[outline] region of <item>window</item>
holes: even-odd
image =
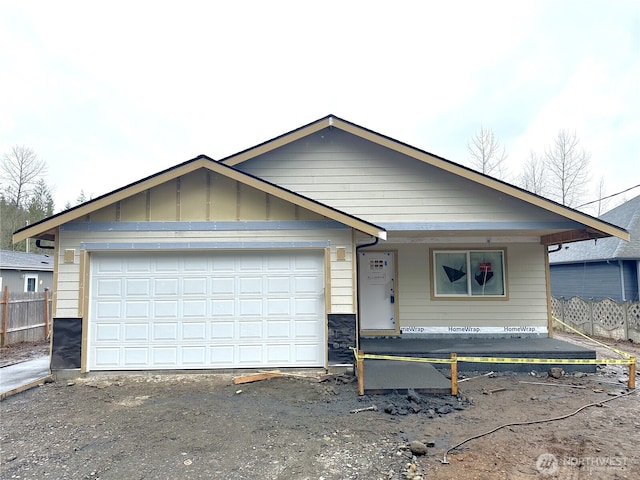
[[[451,297],[481,297],[506,298],[505,265],[505,250],[432,250],[432,293],[434,298]]]
[[[27,292],[37,292],[37,286],[38,276],[36,275],[25,275],[24,291]]]

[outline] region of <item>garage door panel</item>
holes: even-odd
[[[181,365],[202,365],[206,363],[206,348],[203,346],[191,346],[189,347],[182,347],[181,352]]]
[[[156,301],[153,303],[154,309],[153,315],[157,318],[178,318],[178,299],[174,300],[160,301]]]
[[[262,312],[263,303],[262,299],[239,299],[239,317],[252,316],[258,316],[262,315],[263,311]]]
[[[266,316],[287,316],[291,314],[291,300],[288,298],[277,298],[273,299],[266,299]]]
[[[249,339],[258,339],[262,338],[263,334],[263,322],[260,320],[254,321],[250,321],[244,320],[239,323],[239,333],[238,338],[242,340]]]
[[[267,363],[277,363],[286,364],[290,362],[291,356],[291,346],[287,344],[270,344],[266,346]]]
[[[181,338],[184,340],[206,340],[206,322],[182,322],[182,334]]]
[[[238,347],[238,364],[241,366],[246,366],[246,367],[258,365],[265,363],[263,360],[263,345],[253,345],[239,344]]]
[[[299,294],[317,294],[321,292],[324,286],[318,281],[317,277],[309,276],[298,275],[294,277],[294,289],[292,293]]]
[[[135,323],[126,323],[124,326],[124,336],[123,341],[126,342],[137,341],[135,342],[144,341],[149,341],[150,338],[149,333],[149,324]]]
[[[115,369],[121,366],[122,362],[120,360],[120,347],[99,347],[95,349],[95,357],[94,361],[96,369]]]
[[[207,293],[207,277],[196,277],[194,278],[187,278],[183,279],[183,295],[199,295],[201,296]]]
[[[267,338],[272,339],[287,339],[291,337],[291,325],[289,320],[269,320],[267,323]]]
[[[125,261],[124,257],[121,262],[124,268],[122,270],[128,273],[149,274],[152,272],[152,257],[136,257],[134,258],[127,258]],[[102,258],[101,261],[102,264]]]
[[[263,281],[262,277],[239,277],[239,294],[261,294],[263,291]]]
[[[95,330],[96,334],[95,339],[98,342],[121,341],[121,327],[119,323],[102,323],[97,326]]]
[[[294,334],[296,338],[303,338],[307,340],[312,339],[318,339],[320,333],[318,327],[317,322],[311,321],[298,320],[294,322]]]
[[[235,277],[213,277],[212,280],[212,289],[211,293],[214,295],[235,295]]]
[[[121,253],[92,254],[91,266],[89,340],[89,370],[199,368],[242,368],[323,366],[325,357],[324,276],[324,252],[227,252]]]
[[[129,348],[124,348],[124,367],[142,367],[149,364],[149,347],[133,347]]]
[[[231,339],[235,338],[235,328],[236,324],[232,320],[227,322],[215,322],[211,327],[211,339],[218,340]]]
[[[169,340],[178,341],[178,323],[155,323],[153,326],[153,333],[152,340]]]
[[[123,292],[122,287],[122,280],[118,278],[110,278],[108,279],[102,279],[98,282],[97,287],[97,291],[101,298],[112,296],[116,297],[121,296]]]
[[[96,306],[96,317],[99,319],[120,319],[122,315],[121,310],[123,306],[121,301],[100,301]]]
[[[178,365],[178,347],[174,346],[160,346],[156,347],[152,347],[152,366],[157,367],[174,367]]]
[[[146,297],[152,295],[151,284],[151,280],[147,278],[126,278],[125,281],[125,294],[128,296],[144,296]]]
[[[157,296],[167,295],[170,296],[177,296],[179,293],[178,285],[179,287],[179,280],[176,278],[164,278],[160,279],[156,279],[154,282],[154,287],[153,294]]]
[[[267,276],[267,288],[266,293],[269,294],[289,294],[291,291],[291,279],[289,275],[285,276]]]
[[[207,303],[206,299],[201,299],[199,300],[182,300],[182,317],[207,317]]]
[[[235,346],[231,345],[218,345],[210,347],[211,363],[213,366],[224,367],[229,367],[234,366],[235,362],[235,358],[234,354],[235,350]]]
[[[125,317],[129,319],[134,318],[149,318],[151,309],[151,302],[147,300],[148,301],[125,301]]]
[[[235,300],[231,299],[223,299],[219,300],[211,300],[211,316],[220,316],[231,317],[235,315]]]
[[[318,346],[315,344],[299,344],[295,346],[295,359],[297,363],[304,364],[311,364],[318,355]]]

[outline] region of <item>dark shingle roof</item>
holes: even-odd
[[[559,252],[550,253],[549,258],[551,264],[606,260],[620,260],[633,259],[640,260],[640,195],[628,201],[604,214],[598,218],[624,228],[630,233],[630,242],[624,241],[614,237],[572,243],[564,246]]]
[[[53,271],[54,265],[54,260],[53,255],[29,253],[7,250],[0,250],[0,269],[9,270],[32,270]]]

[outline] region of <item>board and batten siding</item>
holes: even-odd
[[[559,217],[522,201],[509,197],[476,183],[337,129],[327,129],[239,164],[237,168],[373,223],[396,222],[467,222],[500,221],[505,222],[558,221]]]
[[[331,260],[330,265],[330,278],[324,281],[330,283],[330,300],[328,313],[355,313],[352,276],[353,266],[353,249],[352,234],[350,229],[324,230],[214,232],[204,231],[174,232],[170,231],[154,232],[141,231],[137,232],[99,232],[61,231],[59,239],[59,267],[56,302],[54,316],[59,317],[79,317],[80,301],[81,264],[77,261],[70,263],[64,263],[64,250],[71,249],[80,252],[82,243],[138,244],[151,242],[159,246],[152,251],[181,251],[178,249],[162,250],[161,244],[193,244],[195,249],[198,243],[209,242],[225,242],[261,244],[267,245],[282,242],[307,242],[316,241],[320,238],[330,243]],[[337,260],[336,251],[337,246],[346,248],[346,260]],[[223,250],[211,249],[212,255]]]
[[[545,247],[538,244],[511,244],[503,247],[491,244],[491,248],[505,248],[508,299],[476,300],[471,299],[457,300],[431,300],[431,280],[429,264],[431,260],[429,252],[430,247],[438,250],[459,249],[485,249],[487,244],[452,244],[441,245],[411,244],[392,247],[398,250],[398,275],[399,321],[401,327],[464,326],[498,327],[509,326],[524,326],[547,327],[548,318],[544,252]]]

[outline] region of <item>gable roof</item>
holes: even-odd
[[[54,265],[54,260],[53,255],[30,253],[7,250],[0,250],[0,269],[5,270],[18,270],[41,271],[53,271]]]
[[[640,195],[603,214],[600,218],[604,220],[624,227],[630,234],[630,241],[626,242],[614,237],[606,238],[593,242],[588,241],[578,242],[551,254],[549,258],[551,264],[607,260],[640,260]]]
[[[36,238],[53,241],[56,228],[100,209],[166,182],[194,171],[203,168],[264,192],[331,219],[360,231],[381,239],[386,240],[386,229],[365,221],[309,198],[276,185],[222,163],[216,161],[205,155],[201,155],[195,158],[128,185],[30,225],[14,232],[13,243],[29,238]]]
[[[581,224],[584,227],[543,236],[540,243],[549,245],[614,236],[625,241],[629,241],[629,233],[622,228],[605,220],[595,218],[523,189],[425,151],[347,121],[333,115],[329,115],[292,131],[220,160],[220,162],[230,166],[236,166],[246,161],[306,137],[327,128],[336,128],[448,172],[474,182]]]

